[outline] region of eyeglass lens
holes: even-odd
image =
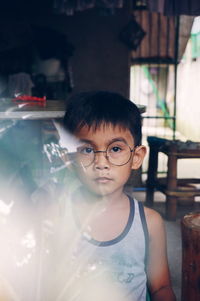
[[[99,153],[103,152],[109,162],[114,165],[120,166],[125,164],[130,160],[131,154],[131,150],[130,148],[125,142],[121,141],[116,141],[108,145],[107,149],[104,151],[96,151],[93,146],[92,146],[88,144],[83,145],[77,149],[77,161],[85,167],[86,167],[93,163],[95,159],[95,156],[99,155]]]

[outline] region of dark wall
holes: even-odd
[[[115,15],[103,16],[98,13],[98,11],[92,10],[78,13],[73,16],[58,16],[38,17],[31,20],[39,25],[43,25],[58,29],[62,32],[67,34],[68,40],[75,48],[74,54],[70,60],[73,74],[74,87],[73,92],[99,89],[108,90],[112,90],[121,93],[126,96],[129,96],[129,81],[130,53],[128,49],[119,39],[119,34],[123,27],[128,23],[130,16],[129,8],[119,9]]]

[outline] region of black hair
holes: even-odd
[[[70,98],[68,103],[66,112],[63,121],[64,128],[74,135],[79,130],[85,125],[90,127],[94,126],[96,130],[102,123],[109,123],[114,126],[118,125],[128,129],[129,129],[134,139],[135,146],[140,145],[141,141],[141,116],[138,108],[133,102],[128,99],[117,93],[105,91],[97,91],[93,92],[86,92],[80,93],[75,95]]]

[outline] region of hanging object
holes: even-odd
[[[164,14],[164,10],[165,0],[147,0],[147,6],[149,11],[154,12],[160,13]]]
[[[75,11],[76,12],[84,11],[89,9],[96,8],[109,9],[122,8],[124,3],[124,0],[81,0],[77,1],[59,0],[54,0],[54,10],[56,13],[70,15],[74,15]]]
[[[162,13],[167,16],[175,16],[182,15],[195,16],[199,16],[200,14],[200,1],[196,0],[182,0],[184,1],[176,0],[147,0],[147,7],[149,11]]]
[[[132,50],[137,50],[142,40],[146,34],[146,33],[140,25],[133,17],[129,22],[123,29],[120,34],[120,40],[125,44]]]

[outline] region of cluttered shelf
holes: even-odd
[[[0,99],[0,119],[23,119],[21,120],[30,119],[42,119],[61,118],[64,116],[65,110],[66,105],[64,101],[56,100],[47,100],[44,105],[30,104],[31,103],[21,102],[22,103],[13,102],[12,99],[5,98],[1,98],[3,99]]]
[[[29,119],[33,120],[44,119],[61,118],[64,116],[66,108],[66,104],[64,101],[58,100],[46,100],[44,104],[40,105],[36,103],[24,102],[16,102],[9,98],[0,98],[0,119],[20,119],[24,120]],[[138,107],[141,113],[145,113],[146,107],[142,105],[138,105]]]

